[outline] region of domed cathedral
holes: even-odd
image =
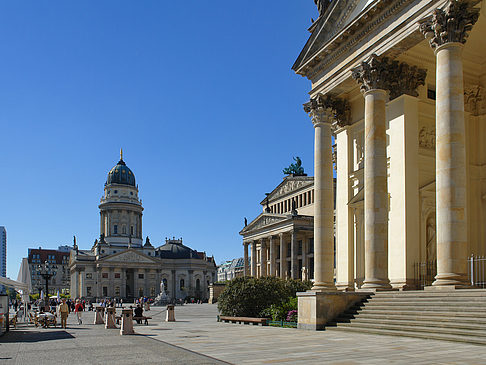
[[[143,242],[142,235],[142,203],[138,196],[138,187],[135,181],[135,177],[133,173],[123,160],[123,153],[120,149],[120,159],[116,165],[112,168],[108,174],[104,189],[104,194],[99,205],[100,211],[100,235],[104,237],[105,241],[112,246],[130,247],[141,247]]]
[[[164,244],[158,247],[153,247],[148,236],[143,243],[142,232],[142,203],[138,196],[139,191],[133,172],[127,167],[120,150],[120,160],[109,172],[104,188],[104,194],[99,205],[100,213],[100,234],[90,250],[81,250],[75,242],[70,258],[71,294],[72,298],[84,298],[93,300],[107,297],[128,300],[142,296],[155,297],[163,291],[172,301],[188,298],[207,300],[209,296],[209,285],[216,280],[216,267],[214,258],[183,245],[182,239],[166,239]]]

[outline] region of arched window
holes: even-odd
[[[180,289],[181,291],[184,290],[184,279],[181,279],[180,282]]]
[[[196,291],[199,291],[200,289],[200,279],[198,279],[200,278],[196,279]]]
[[[113,232],[114,234],[118,234],[118,226],[115,224],[113,228]]]
[[[162,281],[163,281],[163,290],[166,291],[168,290],[168,284],[167,279],[164,278]]]

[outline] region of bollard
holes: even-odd
[[[167,304],[167,308],[166,321],[169,322],[175,321],[175,307],[173,304],[169,304],[168,306]]]
[[[104,314],[104,310],[105,308],[97,305],[95,313],[95,317],[94,324],[104,324],[103,316]]]
[[[123,309],[122,311],[121,320],[121,324],[120,335],[127,335],[134,334],[133,325],[133,311],[130,309]]]
[[[107,309],[106,307],[105,322],[105,327],[106,329],[117,328],[115,324],[115,320],[116,308],[112,307],[108,307]]]

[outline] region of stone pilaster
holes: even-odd
[[[276,274],[276,268],[275,247],[275,243],[273,239],[273,236],[270,236],[269,238],[269,242],[270,260],[270,271],[268,274],[271,276],[275,276]]]
[[[251,276],[256,277],[256,267],[257,262],[256,257],[256,241],[252,241],[251,244]]]
[[[467,197],[464,103],[462,49],[469,33],[479,16],[479,9],[473,8],[469,1],[460,1],[456,0],[450,2],[446,10],[436,9],[432,17],[421,22],[420,29],[429,40],[430,45],[434,49],[436,57],[436,189],[437,219],[437,273],[433,286],[440,287],[458,287],[466,285],[467,273],[466,263],[467,245]]]
[[[314,268],[315,272],[314,276],[315,280],[312,290],[317,291],[322,291],[335,290],[334,279],[334,202],[333,196],[334,188],[332,165],[332,160],[331,123],[336,120],[340,119],[342,113],[337,112],[338,108],[334,105],[345,104],[329,96],[321,96],[313,99],[304,105],[304,110],[310,115],[315,131],[315,144],[314,149],[315,153],[314,182]]]
[[[249,271],[248,254],[248,242],[243,242],[244,250],[244,276],[249,276]]]

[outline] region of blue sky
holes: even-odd
[[[0,2],[0,188],[0,224],[7,227],[7,270],[10,277],[16,279],[21,258],[26,256],[29,247],[54,248],[62,244],[71,244],[75,234],[81,249],[89,249],[99,234],[99,202],[108,171],[118,162],[120,146],[124,151],[124,159],[135,175],[144,207],[143,232],[155,246],[162,244],[166,236],[183,237],[185,244],[214,256],[218,262],[243,255],[241,238],[238,233],[246,216],[250,221],[261,212],[260,200],[283,179],[282,169],[290,164],[293,156],[300,156],[307,173],[313,174],[313,127],[301,106],[308,98],[310,82],[292,72],[291,67],[307,39],[311,17],[318,17],[313,0],[177,1],[36,1]]]

